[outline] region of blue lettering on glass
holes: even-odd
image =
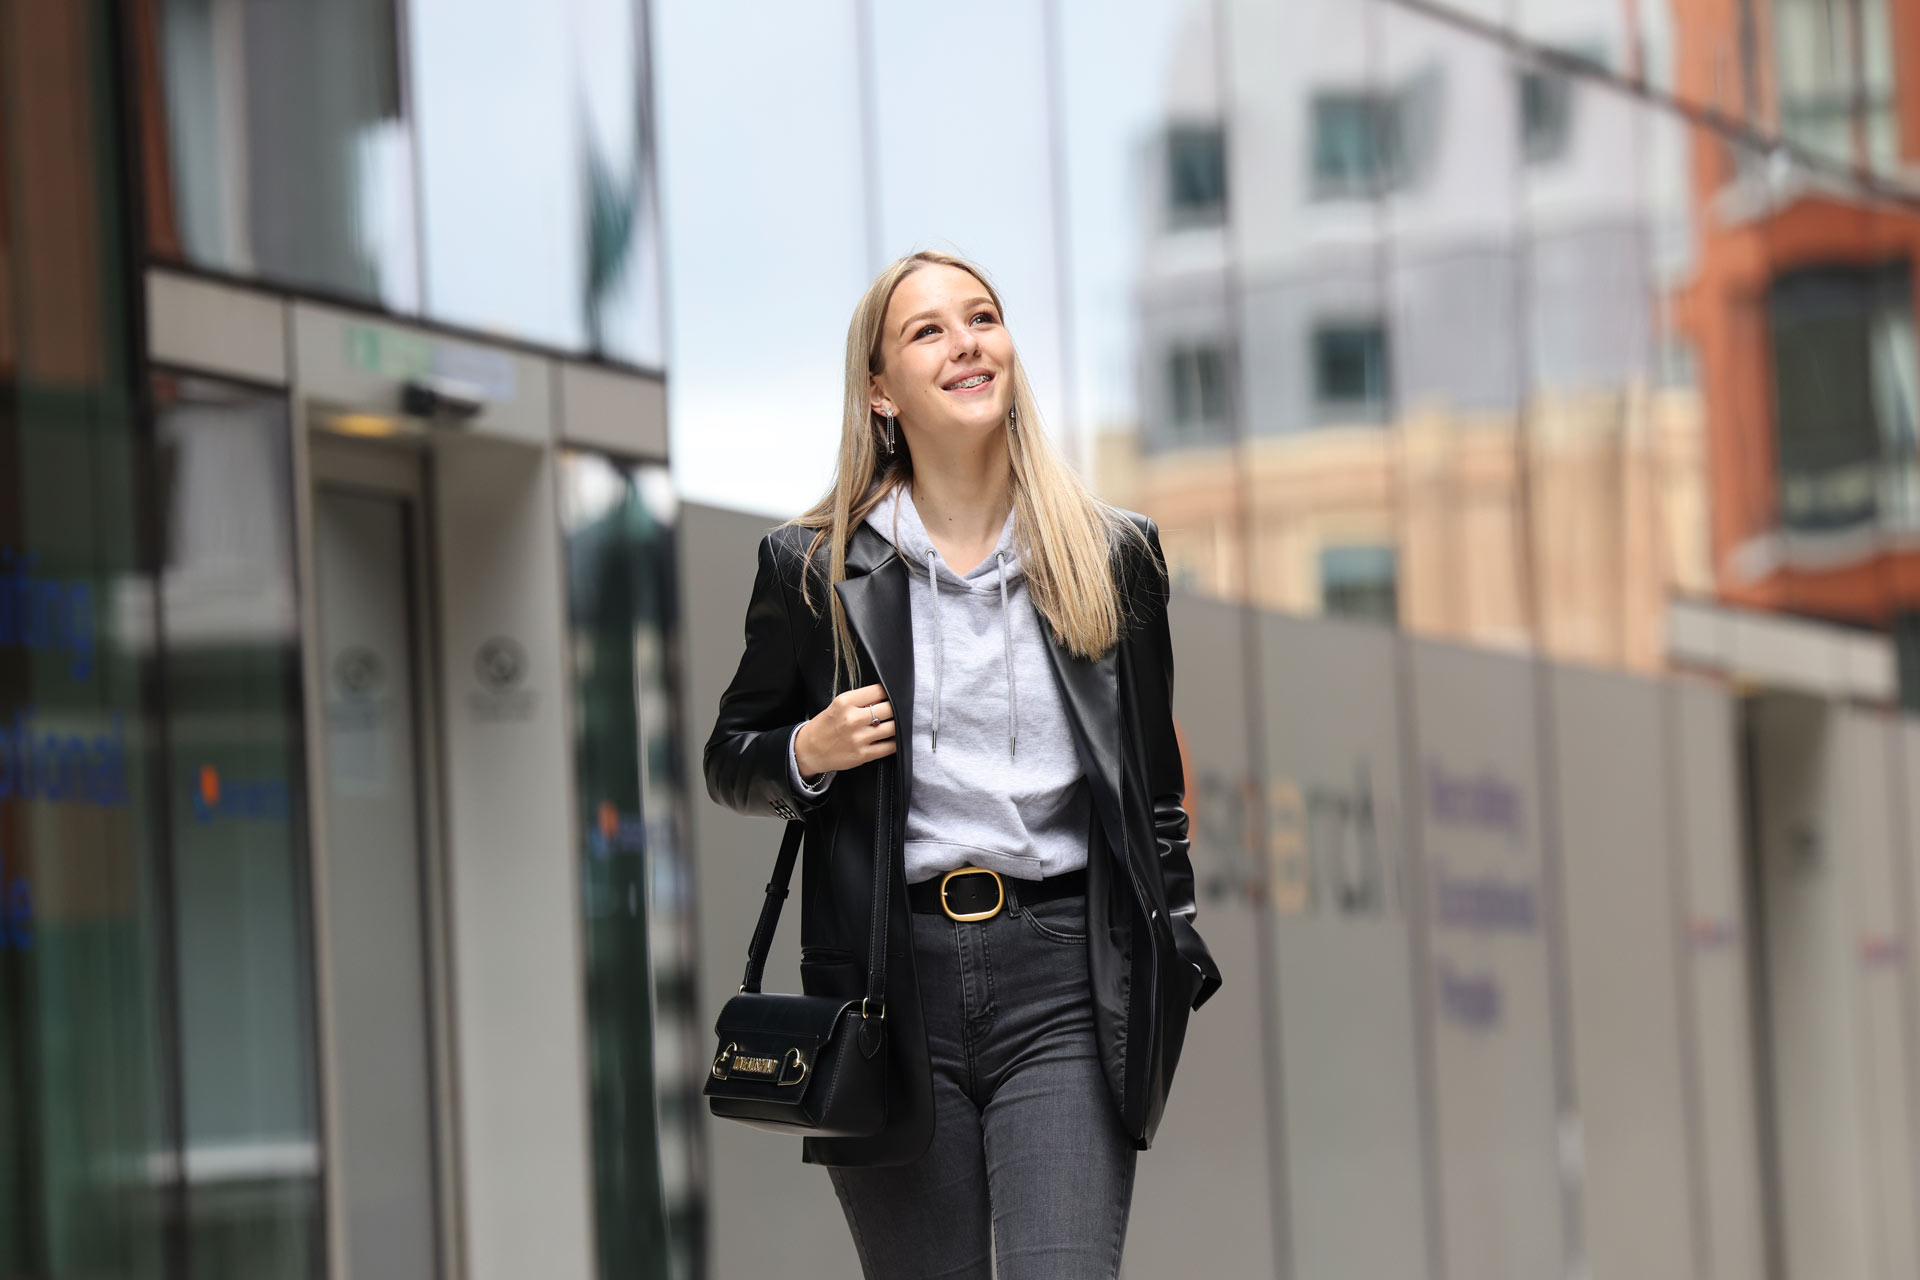
[[[1497,1026],[1501,1016],[1501,992],[1497,980],[1490,974],[1460,974],[1444,958],[1437,963],[1440,1003],[1443,1015],[1453,1022],[1473,1031],[1488,1031]]]
[[[214,766],[202,765],[190,794],[190,804],[196,820],[203,824],[219,820],[286,821],[290,811],[289,789],[284,779],[235,780],[225,777]]]
[[[1504,879],[1495,875],[1455,876],[1449,873],[1446,863],[1437,858],[1432,863],[1435,919],[1439,926],[1483,933],[1505,932],[1530,933],[1538,926],[1534,885],[1527,882]]]
[[[39,731],[33,707],[17,711],[10,726],[0,722],[0,803],[8,799],[30,800],[105,808],[125,806],[129,802],[124,721],[119,714],[112,715],[108,733],[91,737]]]
[[[646,827],[642,815],[623,812],[611,801],[603,801],[596,807],[594,824],[588,834],[588,848],[595,858],[604,859],[616,852],[631,853],[644,853],[647,843]]]
[[[1517,846],[1522,838],[1522,808],[1520,794],[1511,784],[1489,773],[1478,777],[1448,774],[1444,765],[1430,759],[1427,764],[1429,812],[1437,823],[1499,831]]]
[[[72,679],[85,682],[93,672],[96,650],[95,616],[91,584],[82,578],[59,579],[34,576],[38,554],[0,547],[0,648],[65,654]]]

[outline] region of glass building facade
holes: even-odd
[[[647,10],[637,3],[455,5],[418,0],[309,6],[239,0],[0,3],[0,821],[0,1277],[299,1278],[701,1274],[704,1226],[691,1098],[690,874],[677,708],[676,509],[666,477],[660,239]]]
[[[977,257],[1003,286],[1048,416],[1104,495],[1157,517],[1178,577],[1199,592],[1309,614],[1345,607],[1352,564],[1391,575],[1399,623],[1415,633],[1626,670],[1665,669],[1665,603],[1684,596],[1907,634],[1916,373],[1910,317],[1920,75],[1902,62],[1919,15],[1906,0],[1639,0],[1369,0],[1281,5],[1213,0],[1054,1],[979,10],[995,48],[957,51],[938,17],[854,2],[791,20],[767,12],[748,32],[684,3],[659,6],[676,326],[686,358],[674,391],[691,494],[777,512],[799,508],[826,480],[805,415],[831,386],[839,309],[795,336],[777,321],[781,299],[847,293],[895,254],[933,244]],[[719,459],[758,420],[787,465],[737,477]],[[803,157],[778,133],[736,127],[800,102],[815,126]],[[960,163],[931,138],[943,118],[978,133],[991,162]],[[715,66],[745,69],[725,105],[692,107]],[[763,254],[744,276],[733,256],[777,231],[806,252]],[[767,375],[744,388],[723,371],[744,358]]]
[[[721,826],[688,792],[712,664],[736,653],[739,593],[708,600],[719,544],[811,502],[831,467],[848,309],[883,262],[919,246],[959,250],[993,272],[1049,426],[1100,494],[1158,520],[1177,586],[1183,732],[1204,923],[1232,983],[1196,1026],[1164,1150],[1144,1162],[1129,1276],[1192,1268],[1191,1238],[1278,1275],[1862,1277],[1920,1270],[1918,736],[1896,705],[1920,703],[1919,0],[983,0],[963,13],[911,5],[499,0],[0,0],[0,1032],[0,1278],[757,1275],[844,1239],[825,1190],[781,1150],[703,1126],[704,1016],[731,987],[742,941],[695,871],[756,904],[765,834]],[[672,315],[673,471],[667,471],[667,315]]]
[[[1125,1275],[1168,1275],[1205,1263],[1253,1275],[1869,1277],[1920,1266],[1914,1187],[1917,998],[1910,718],[1920,699],[1912,524],[1916,397],[1913,219],[1920,210],[1920,5],[1902,0],[991,0],[964,13],[848,0],[800,13],[757,5],[751,23],[688,0],[658,0],[663,193],[673,261],[675,469],[688,504],[742,510],[728,537],[807,507],[827,486],[838,440],[844,329],[860,290],[893,257],[924,247],[960,252],[992,274],[1047,423],[1100,495],[1157,519],[1176,582],[1177,703],[1201,891],[1199,921],[1229,979],[1195,1020],[1158,1150],[1143,1155]],[[745,1275],[814,1244],[757,1245],[742,1205],[774,1190],[715,1136],[715,1258]],[[828,1241],[804,1255],[825,1275],[839,1258]]]

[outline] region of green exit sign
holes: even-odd
[[[345,333],[348,363],[354,367],[377,376],[397,381],[423,377],[433,371],[433,343],[426,338],[373,325],[356,324],[347,326]]]

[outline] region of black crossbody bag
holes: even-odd
[[[862,1137],[877,1134],[885,1126],[887,1059],[884,995],[885,988],[888,875],[884,839],[877,840],[866,996],[856,999],[761,992],[763,969],[801,845],[805,823],[788,822],[751,946],[740,992],[726,1002],[715,1024],[718,1048],[703,1090],[713,1114],[764,1129],[816,1137]],[[885,834],[885,805],[877,813],[879,833]]]

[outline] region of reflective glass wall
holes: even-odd
[[[1665,668],[1667,603],[1692,596],[1919,636],[1912,260],[1920,226],[1920,73],[1901,74],[1920,16],[1914,0],[1760,0],[1735,7],[1683,0],[1451,0],[1438,4],[1130,0],[1115,7],[1061,0],[980,11],[992,48],[960,56],[935,17],[849,0],[795,20],[765,5],[746,23],[671,0],[655,8],[678,352],[674,395],[677,471],[689,497],[775,513],[801,508],[827,483],[843,314],[869,275],[895,254],[930,245],[973,255],[995,275],[1050,424],[1102,494],[1158,518],[1177,578],[1196,591],[1300,613],[1392,620],[1414,633],[1630,671]],[[990,161],[958,161],[941,123],[990,140]],[[784,113],[809,121],[805,149],[752,124]],[[742,444],[767,451],[765,468],[732,465]]]
[[[644,6],[624,0],[571,0],[559,6],[510,0],[457,4],[442,0],[358,0],[312,7],[259,0],[137,0],[130,20],[143,109],[143,173],[148,243],[156,259],[653,369],[662,365],[660,250]]]
[[[1766,1002],[1746,886],[1744,710],[1711,685],[1629,678],[1676,675],[1675,606],[1815,618],[1894,645],[1905,701],[1920,704],[1920,564],[1914,263],[1920,224],[1920,3],[1909,0],[1058,0],[969,11],[985,43],[955,42],[950,17],[857,0],[819,6],[804,25],[773,4],[722,17],[692,0],[658,0],[663,182],[671,248],[676,474],[686,497],[775,519],[803,509],[828,485],[839,426],[840,343],[859,291],[893,256],[928,246],[975,256],[993,275],[1050,428],[1100,495],[1157,519],[1180,596],[1175,615],[1202,930],[1237,961],[1270,1023],[1209,1043],[1257,1065],[1272,1123],[1253,1159],[1246,1131],[1206,1133],[1206,1159],[1245,1174],[1210,1229],[1272,1239],[1279,1275],[1765,1274],[1779,1192],[1817,1175],[1770,1172],[1769,1053],[1748,1021]],[[1913,1034],[1910,920],[1900,942],[1873,931],[1819,954],[1833,972],[1887,974],[1885,1044]],[[1857,1110],[1905,1159],[1903,1111]],[[1839,1066],[1808,1095],[1851,1106]],[[806,148],[753,123],[806,119]]]
[[[159,849],[171,803],[157,734],[153,514],[146,501],[151,459],[137,431],[127,303],[127,254],[109,6],[0,4],[0,373],[0,1277],[158,1276],[178,1238],[171,1224],[184,1190],[179,1171],[180,1091],[171,1056],[172,961],[163,927],[169,896]]]
[[[180,1153],[187,1274],[199,1280],[264,1276],[309,1278],[325,1275],[324,1145],[320,1113],[309,872],[289,415],[284,397],[203,378],[160,373],[153,377],[156,493],[162,543],[158,575],[168,825],[181,1131]]]
[[[679,642],[674,500],[665,467],[619,463],[598,454],[563,454],[560,480],[569,610],[588,1031],[596,1226],[600,1275],[609,1280],[630,1276],[695,1277],[705,1274],[699,1156],[694,1114],[707,1064],[693,1030],[705,1021],[694,1008],[691,857],[686,841],[678,704]]]

